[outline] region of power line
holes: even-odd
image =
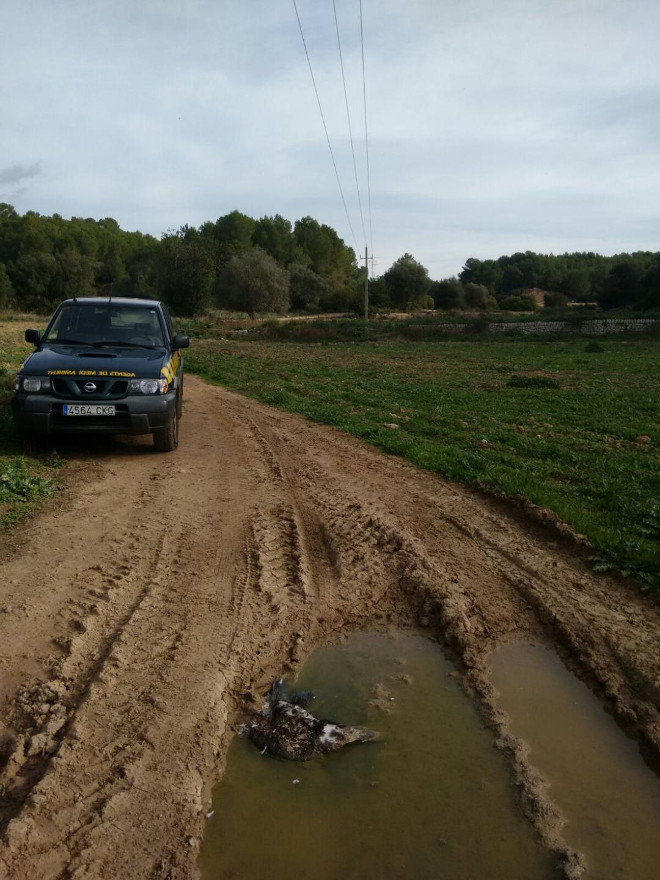
[[[339,56],[344,95],[348,126],[351,149],[355,180],[360,215],[363,235],[366,242],[366,234],[362,204],[359,187],[358,176],[350,114],[342,52],[336,5],[335,0],[332,0],[334,15]]]
[[[357,250],[357,239],[352,225],[338,171],[330,140],[326,123],[317,87],[307,46],[297,5],[296,0],[292,0],[306,56],[311,77],[317,101],[335,174],[346,216],[351,233]]]
[[[369,148],[368,132],[367,113],[366,84],[364,52],[364,36],[363,23],[362,0],[359,0],[361,49],[362,61],[363,95],[364,116],[365,138],[366,165],[367,173],[368,211],[371,252],[373,256],[373,237],[372,214],[371,198],[370,175]]]

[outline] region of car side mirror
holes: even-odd
[[[33,329],[27,329],[25,332],[25,341],[30,342],[37,346],[40,344],[41,338],[39,330]]]
[[[185,335],[174,335],[173,340],[173,349],[177,350],[189,347],[189,337]]]

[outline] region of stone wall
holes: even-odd
[[[525,335],[534,335],[559,333],[586,336],[603,336],[611,334],[616,334],[636,332],[660,332],[660,319],[639,319],[606,319],[574,321],[541,321],[489,323],[485,328],[488,333],[505,333],[515,331]],[[439,332],[448,335],[458,335],[468,332],[474,332],[475,328],[474,324],[463,323],[459,324],[440,324],[436,325]]]

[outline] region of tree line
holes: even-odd
[[[660,252],[643,251],[607,257],[593,253],[569,253],[561,255],[543,255],[529,251],[491,260],[468,259],[458,276],[431,281],[426,269],[409,254],[405,254],[380,278],[371,285],[374,292],[373,303],[375,307],[419,308],[484,310],[501,309],[516,311],[532,310],[538,307],[531,290],[543,290],[546,307],[562,307],[570,302],[593,303],[603,309],[621,308],[646,310],[660,308]]]
[[[73,218],[65,221],[60,215],[44,216],[30,210],[22,215],[5,202],[0,206],[0,307],[47,313],[62,299],[74,296],[107,295],[164,299],[176,314],[193,315],[213,306],[249,312],[285,312],[291,309],[312,311],[341,311],[354,309],[364,282],[364,269],[358,268],[354,253],[332,228],[306,216],[293,224],[279,215],[256,220],[236,210],[198,228],[187,226],[163,234],[160,239],[138,232],[124,232],[114,219]]]
[[[67,221],[59,215],[43,216],[31,210],[21,215],[10,205],[0,202],[0,307],[47,313],[65,297],[99,295],[132,296],[166,300],[176,314],[193,316],[213,306],[250,313],[301,311],[311,312],[353,311],[359,314],[363,306],[364,268],[358,266],[355,253],[332,228],[307,216],[293,223],[279,215],[254,219],[236,210],[197,228],[187,225],[158,237],[122,230],[114,219],[73,218]],[[535,287],[546,291],[546,305],[560,306],[569,301],[595,302],[604,308],[660,308],[660,253],[642,252],[606,257],[592,253],[542,255],[529,251],[491,260],[468,259],[458,277],[431,280],[427,269],[407,252],[382,275],[369,283],[372,309],[531,309],[536,305],[528,290]]]
[[[638,252],[607,257],[591,253],[574,253],[559,255],[543,255],[529,251],[491,260],[468,259],[457,277],[431,280],[426,269],[411,254],[403,254],[386,273],[371,284],[372,303],[375,308],[392,307],[402,310],[419,308],[484,310],[501,309],[517,311],[532,310],[538,307],[530,290],[543,290],[546,307],[561,307],[570,302],[592,302],[604,309],[621,308],[648,309],[660,307],[660,252]]]
[[[470,284],[482,285],[501,304],[509,298],[531,288],[538,288],[575,302],[596,302],[602,309],[627,308],[648,309],[660,307],[660,253],[644,251],[607,257],[590,252],[580,252],[557,255],[543,255],[529,251],[491,260],[468,259],[457,279],[446,279],[446,281],[456,280],[464,287]]]

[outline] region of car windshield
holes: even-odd
[[[149,307],[125,306],[110,302],[95,305],[76,303],[64,306],[59,312],[44,338],[44,342],[94,346],[121,346],[142,348],[155,348],[164,346],[164,339],[161,324],[157,310]]]

